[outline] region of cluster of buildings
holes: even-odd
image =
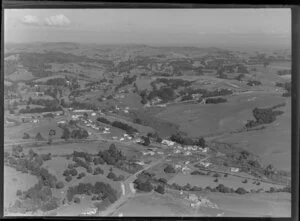
[[[120,111],[122,111],[127,114],[129,113],[129,109],[130,109],[128,106],[123,109],[119,107],[116,105],[115,110]]]
[[[190,206],[193,208],[205,207],[209,208],[218,209],[218,208],[217,204],[213,203],[209,200],[206,198],[199,196],[198,196],[195,194],[189,194],[189,195],[186,199],[191,202]]]
[[[116,136],[111,137],[115,140],[119,139],[121,141],[128,141],[133,139],[133,137],[125,133],[124,135],[123,133],[123,136],[119,138]]]

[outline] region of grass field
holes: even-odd
[[[184,200],[179,198],[179,199],[166,194],[165,195],[161,195],[157,193],[152,193],[148,194],[142,194],[130,199],[113,213],[112,216],[118,216],[121,212],[125,216],[183,216],[192,216],[192,210],[189,206],[187,202],[184,202]]]
[[[214,182],[215,178],[215,177],[210,176],[198,175],[185,175],[181,173],[178,173],[173,179],[169,180],[169,184],[175,183],[181,185],[185,185],[188,183],[193,186],[199,186],[203,188],[210,186],[212,189],[220,184],[222,184],[230,188],[232,188],[236,189],[240,187],[241,187],[248,190],[254,189],[258,189],[262,188],[268,191],[270,187],[282,187],[275,185],[261,182],[261,185],[257,185],[252,183],[254,182],[250,179],[249,178],[248,183],[243,183],[241,182],[245,179],[243,178],[236,177],[234,176],[228,175],[228,177],[222,177],[218,178],[219,182]]]
[[[291,102],[287,99],[287,105],[281,109],[285,113],[282,115],[277,117],[277,120],[271,124],[267,126],[267,128],[263,130],[246,132],[229,135],[215,139],[219,141],[227,143],[232,144],[238,147],[245,148],[262,158],[262,163],[266,165],[272,163],[276,168],[289,171],[291,170]]]
[[[160,118],[176,124],[180,126],[180,130],[185,132],[190,135],[188,136],[195,137],[211,135],[216,133],[234,131],[232,130],[240,129],[247,121],[252,119],[252,109],[256,107],[266,107],[275,105],[284,102],[286,99],[280,95],[276,95],[262,92],[255,92],[255,93],[235,95],[228,98],[228,103],[212,104],[184,104],[172,105],[156,115],[156,117]],[[256,100],[250,101],[247,100],[255,97]]]
[[[14,168],[10,167],[4,166],[4,181],[5,179],[4,186],[4,191],[3,200],[4,204],[3,205],[6,209],[9,205],[14,203],[17,198],[16,194],[17,190],[21,190],[24,191],[35,185],[38,181],[37,177],[36,177],[32,175],[16,171]]]

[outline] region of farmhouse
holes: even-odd
[[[77,110],[73,110],[74,113],[89,113],[94,111],[92,110],[81,109]]]
[[[167,145],[168,146],[172,146],[176,143],[175,142],[167,140],[164,139],[164,141],[163,139],[161,143]]]
[[[229,170],[232,172],[239,172],[239,168],[235,168],[233,167]]]
[[[206,168],[207,167],[211,165],[211,163],[207,162],[200,162],[200,165]]]

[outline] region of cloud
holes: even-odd
[[[70,21],[65,15],[61,14],[60,15],[56,15],[45,18],[44,23],[46,26],[57,27],[63,27],[68,26],[72,23]]]
[[[40,21],[38,17],[33,15],[27,15],[23,16],[20,20],[21,23],[28,25],[32,25],[37,26],[35,25],[40,25]]]

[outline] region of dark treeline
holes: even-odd
[[[201,147],[205,148],[204,147],[206,146],[206,142],[204,138],[202,137],[196,140],[195,141],[190,138],[186,137],[184,137],[178,133],[177,134],[173,134],[170,136],[170,140],[175,142],[179,144],[186,145],[195,145]]]
[[[219,97],[217,98],[207,98],[205,103],[208,104],[212,104],[223,103],[227,102],[227,99]]]
[[[254,108],[252,112],[255,119],[256,120],[251,120],[247,122],[246,127],[254,127],[263,124],[269,124],[275,121],[276,120],[276,116],[283,114],[283,111],[275,110],[273,110],[277,108],[283,106],[283,104],[279,104],[269,108]]]

